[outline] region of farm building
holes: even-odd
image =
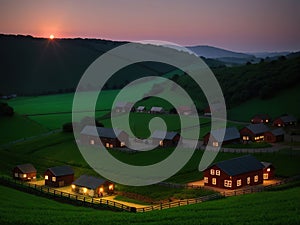
[[[213,142],[209,144],[213,146],[216,147],[217,147],[223,144],[223,145],[233,143],[239,143],[240,141],[240,134],[237,128],[235,127],[231,127],[227,128],[224,128],[216,130],[214,130],[208,133],[204,136],[204,145],[206,145],[208,144],[210,136]],[[221,134],[225,131],[224,139],[222,140]]]
[[[283,129],[281,128],[279,128],[277,129],[265,132],[265,139],[263,139],[267,142],[272,143],[284,141],[284,135],[285,133]]]
[[[107,148],[117,148],[124,147],[129,145],[129,138],[128,134],[124,131],[116,129],[110,128],[101,127],[89,126],[85,126],[80,133],[80,140],[82,144],[93,145],[98,145],[100,141],[98,137],[100,137],[102,144]]]
[[[259,123],[261,124],[251,124],[245,127],[240,130],[240,134],[243,142],[250,142],[248,141],[257,142],[264,141],[265,137],[265,132],[269,131],[269,126],[268,128],[265,124]]]
[[[126,112],[135,111],[133,106],[134,104],[130,102],[117,102],[115,105],[114,111],[118,113],[122,112]]]
[[[249,186],[261,184],[263,183],[263,173],[264,165],[254,157],[250,155],[240,157],[231,159],[219,162],[218,162],[207,168],[204,172],[204,185],[207,186],[218,187],[216,188],[234,189],[241,188],[241,187],[249,185]]]
[[[271,163],[267,162],[260,162],[264,165],[263,174],[263,179],[265,180],[269,180],[274,179],[275,173],[275,168]]]
[[[36,179],[37,170],[35,168],[32,164],[24,164],[20,165],[17,165],[17,166],[13,168],[13,178],[18,180],[27,181],[34,179]]]
[[[86,175],[82,175],[72,183],[71,188],[72,186],[72,191],[82,194],[88,195],[92,197],[98,197],[113,193],[114,191],[114,185],[113,183],[106,180],[91,176]]]
[[[151,136],[152,142],[154,145],[158,145],[162,147],[169,147],[176,146],[180,141],[180,134],[176,132],[167,132],[165,133],[164,131],[156,130],[156,132],[155,130]]]
[[[69,185],[71,185],[74,180],[74,172],[72,168],[72,167],[65,165],[64,166],[60,166],[52,167],[47,169],[44,174],[45,180],[45,185],[53,187],[61,187]]]
[[[189,115],[193,114],[192,108],[189,106],[179,106],[177,110],[178,112],[178,114],[185,115]]]
[[[150,109],[150,113],[156,114],[160,114],[164,113],[164,109],[161,107],[153,107]]]
[[[283,116],[282,116],[278,118],[277,118],[273,121],[273,125],[275,126],[282,127],[288,126],[292,126],[296,125],[297,121],[297,119],[293,116],[289,115],[285,115]]]
[[[144,106],[138,106],[136,110],[136,112],[145,112],[146,111],[146,107]]]
[[[252,116],[251,123],[255,124],[264,123],[266,124],[270,122],[271,120],[270,116],[266,114],[259,114],[255,115],[253,118]]]
[[[209,106],[205,108],[204,111],[204,116],[211,116],[211,111]]]

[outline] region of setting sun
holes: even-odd
[[[54,35],[52,34],[48,37],[52,40],[54,39]]]

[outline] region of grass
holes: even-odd
[[[201,224],[205,225],[212,224],[221,224],[225,225],[244,224],[271,225],[288,224],[300,224],[300,218],[299,214],[300,206],[300,187],[296,187],[280,191],[263,192],[248,195],[238,196],[203,203],[159,211],[154,211],[146,213],[131,213],[104,211],[63,204],[55,201],[25,193],[12,189],[6,187],[0,186],[0,191],[5,194],[0,195],[0,224],[12,224],[32,225],[49,224],[63,224],[67,225],[80,224],[112,224],[116,225],[121,224],[157,224],[164,225],[179,224],[186,225]],[[280,210],[277,209],[280,205]]]
[[[264,142],[257,142],[259,143],[255,143],[239,144],[241,143],[235,144],[230,144],[224,145],[224,147],[229,148],[240,148],[238,149],[245,148],[265,148],[272,147],[272,145],[268,143]]]
[[[116,200],[128,202],[142,205],[150,205],[150,203],[145,202],[141,201],[126,197],[127,196],[123,196],[117,195],[119,196],[114,197],[114,200]]]

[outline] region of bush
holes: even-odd
[[[14,109],[11,107],[6,103],[0,103],[0,115],[7,116],[13,116],[14,114]]]

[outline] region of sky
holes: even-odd
[[[184,46],[201,45],[210,45],[235,51],[246,52],[279,51],[300,51],[300,0],[294,0],[84,0],[47,0],[0,0],[0,33],[11,34],[21,34],[42,37],[49,37],[52,33],[55,37],[68,38],[81,37],[131,41],[152,40],[160,40],[173,42]]]

